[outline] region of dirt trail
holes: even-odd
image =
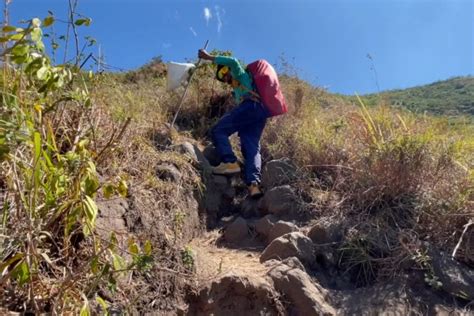
[[[194,255],[196,271],[197,281],[199,285],[203,285],[207,282],[211,281],[230,273],[242,274],[251,277],[264,277],[268,269],[258,261],[263,247],[255,247],[252,251],[250,247],[242,249],[237,248],[233,249],[227,246],[222,244],[218,246],[218,241],[221,236],[220,230],[213,230],[206,233],[202,236],[193,240],[190,245]]]

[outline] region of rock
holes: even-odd
[[[225,186],[229,184],[228,178],[226,176],[220,175],[212,175],[212,180],[215,184],[219,186],[221,185]]]
[[[248,218],[253,217],[260,215],[259,206],[259,200],[253,199],[249,197],[247,197],[241,202],[240,207],[240,213],[244,218]]]
[[[276,222],[270,230],[268,234],[268,241],[271,241],[284,235],[288,233],[295,232],[299,230],[297,225],[294,224],[290,222],[281,221],[281,220],[277,222]]]
[[[335,253],[335,251],[333,248],[325,246],[321,246],[315,245],[315,259],[316,259],[315,265],[312,266],[313,268],[318,267],[322,267],[326,269],[330,269],[332,267],[336,267],[338,262],[338,258]],[[319,266],[317,265],[316,264],[319,264]]]
[[[437,251],[429,246],[428,254],[430,258],[430,264],[432,268],[434,276],[441,282],[441,288],[448,293],[469,300],[474,300],[474,270],[458,262],[448,255]]]
[[[300,269],[304,271],[305,271],[305,267],[304,266],[298,258],[294,257],[289,257],[281,261],[274,259],[266,261],[264,264],[267,267],[272,268],[281,264],[284,264],[292,268]]]
[[[219,175],[214,175],[210,174],[203,177],[205,184],[205,191],[202,197],[201,205],[203,214],[205,212],[208,227],[213,227],[216,223],[218,218],[229,215],[229,214],[232,209],[232,203],[235,196],[235,189],[232,187],[231,182],[227,177]]]
[[[296,212],[297,208],[297,198],[294,190],[288,185],[273,188],[266,192],[262,200],[262,208],[271,214],[281,217],[291,217]]]
[[[410,292],[407,288],[406,281],[401,282],[395,279],[390,282],[382,282],[371,286],[359,288],[352,290],[344,290],[339,293],[340,297],[336,300],[339,308],[338,315],[427,315],[423,313],[418,309],[418,303],[415,298],[411,299],[408,295]],[[422,297],[423,304],[431,298]]]
[[[244,239],[248,236],[249,228],[247,223],[246,220],[241,217],[239,217],[233,221],[225,230],[224,234],[224,238],[227,242],[234,243],[234,244],[238,243]]]
[[[180,182],[182,175],[181,173],[175,165],[167,163],[164,164],[162,164],[157,167],[157,175],[160,179],[165,180],[176,182]]]
[[[299,315],[303,316],[318,315],[336,315],[336,311],[329,302],[327,291],[315,285],[308,274],[302,268],[302,266],[296,258],[291,258],[291,261],[287,259],[269,270],[268,275],[273,281],[275,289],[291,302],[290,310],[288,312],[289,315]]]
[[[108,239],[112,231],[118,233],[119,237],[120,236],[128,232],[127,226],[124,217],[128,211],[129,207],[126,199],[120,197],[111,199],[97,201],[97,205],[99,212],[96,222],[97,230],[101,237]]]
[[[198,295],[190,300],[188,315],[194,315],[198,316],[205,315],[225,315],[229,316],[238,315],[282,315],[284,311],[282,304],[277,299],[278,295],[268,281],[261,277],[244,275],[243,273],[236,272],[232,272],[213,282],[201,290]]]
[[[269,189],[280,185],[289,184],[297,178],[297,172],[296,168],[289,159],[285,158],[283,159],[273,160],[266,163],[264,167],[262,173],[262,181],[261,183],[264,188]]]
[[[212,166],[216,166],[220,164],[221,161],[216,149],[213,145],[207,145],[203,151],[203,154]]]
[[[236,189],[230,186],[226,186],[228,187],[223,191],[223,195],[225,198],[233,200],[236,195]]]
[[[189,157],[200,166],[201,169],[206,170],[210,170],[211,166],[209,162],[204,155],[197,146],[192,144],[189,142],[183,142],[183,143],[176,145],[175,148],[177,151]]]
[[[282,236],[272,241],[265,249],[262,253],[260,257],[260,262],[264,262],[271,259],[277,259],[281,260],[290,257],[296,257],[305,264],[311,265],[314,260],[313,244],[311,240],[306,236],[300,232],[293,232]]]
[[[276,223],[277,219],[274,215],[269,214],[259,219],[255,224],[255,231],[261,236],[266,240],[268,236],[270,231]]]
[[[307,234],[310,239],[316,244],[328,244],[335,243],[340,241],[342,237],[342,229],[341,225],[327,221],[322,220],[318,222],[311,228]]]

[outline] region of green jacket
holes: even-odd
[[[214,63],[227,66],[230,68],[231,74],[234,79],[238,81],[240,85],[234,88],[234,98],[238,104],[242,102],[245,98],[250,96],[249,91],[255,91],[253,84],[253,80],[251,76],[245,70],[236,58],[232,57],[224,56],[215,56]]]

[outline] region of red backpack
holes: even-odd
[[[251,63],[246,67],[252,76],[262,103],[263,103],[270,112],[272,117],[286,113],[288,110],[284,97],[282,93],[276,72],[272,66],[265,60],[258,60]]]

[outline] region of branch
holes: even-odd
[[[471,218],[468,223],[463,226],[465,227],[458,242],[453,251],[452,256],[454,259],[455,257],[457,252],[462,243],[463,238],[469,227],[474,224],[473,220]]]

